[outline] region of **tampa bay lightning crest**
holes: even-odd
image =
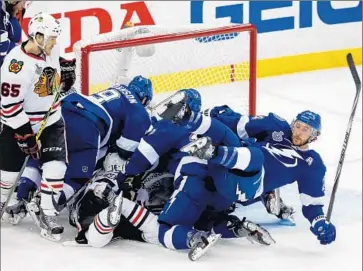
[[[304,160],[304,159],[297,151],[293,146],[286,145],[282,143],[276,143],[272,144],[267,142],[266,146],[261,146],[265,149],[277,160],[281,163],[286,167],[291,168],[291,167],[295,167],[298,165],[298,161],[299,159]]]

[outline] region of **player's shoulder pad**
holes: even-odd
[[[275,113],[270,112],[268,115],[269,118],[276,120],[276,121],[285,122],[287,123],[286,119],[283,118]]]
[[[274,113],[269,113],[268,115],[268,119],[273,122],[280,126],[281,127],[282,127],[288,130],[292,130],[291,129],[290,125],[287,120]]]

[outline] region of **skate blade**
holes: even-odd
[[[21,216],[17,216],[15,217],[9,217],[8,220],[9,223],[14,226],[18,225],[23,218],[19,217]]]
[[[209,243],[205,246],[202,246],[198,245],[197,247],[190,250],[188,254],[188,258],[192,261],[195,261],[199,259],[216,243],[222,236],[221,234],[216,234],[212,236],[209,236],[207,240],[208,242]]]
[[[281,219],[279,223],[280,225],[289,226],[296,226],[296,222],[294,218],[290,217],[289,218],[283,219]]]
[[[61,234],[51,234],[48,230],[44,229],[41,229],[40,232],[40,234],[43,238],[53,242],[59,242],[61,239]]]

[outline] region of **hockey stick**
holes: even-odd
[[[356,93],[351,113],[346,132],[341,152],[340,159],[338,165],[331,196],[327,214],[326,219],[330,221],[335,200],[335,197],[337,190],[340,178],[342,168],[349,139],[351,131],[353,120],[359,99],[360,94],[362,86],[361,80],[360,79],[351,53],[348,53],[346,58],[347,58],[348,65],[354,81],[356,88]]]
[[[63,87],[63,83],[62,83],[57,90],[56,94],[52,103],[52,104],[45,115],[44,116],[41,122],[40,128],[36,134],[36,141],[37,143],[39,139],[45,128],[53,107],[57,102],[60,96],[60,91]],[[10,200],[12,196],[24,171],[26,166],[29,159],[29,154],[25,159],[21,168],[13,185],[10,189],[9,194],[1,211],[0,218],[1,219]]]

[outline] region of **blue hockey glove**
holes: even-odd
[[[204,114],[207,116],[211,116],[209,117],[215,118],[221,115],[229,116],[235,113],[228,105],[225,105],[221,106],[217,106],[211,109],[208,109],[204,111]]]
[[[327,221],[326,220],[324,216],[317,216],[313,221],[310,229],[317,237],[317,238],[320,242],[320,244],[325,245],[332,243],[336,238],[336,230],[334,225]]]

